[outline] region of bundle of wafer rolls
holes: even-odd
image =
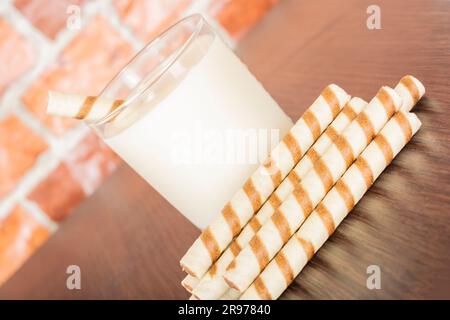
[[[408,75],[402,78],[394,89],[383,86],[369,103],[357,97],[352,98],[342,89],[334,84],[326,87],[319,96],[270,154],[268,158],[224,207],[216,220],[204,230],[180,261],[182,267],[188,274],[181,284],[192,294],[191,299],[275,299],[279,297],[362,197],[382,172],[419,129],[421,124],[417,116],[409,112],[426,91],[420,80]]]
[[[409,112],[424,94],[425,89],[421,82],[412,76],[404,76],[394,88],[381,87],[369,103],[357,97],[352,98],[341,88],[333,84],[327,86],[260,166],[222,209],[218,216],[201,234],[180,261],[181,267],[188,273],[181,284],[191,295],[191,300],[218,299],[275,299],[279,297],[362,197],[376,179],[419,129],[421,124],[417,117]],[[125,105],[122,100],[118,100],[50,92],[47,113],[55,115],[70,117],[91,122],[99,121]]]
[[[272,151],[264,163],[250,176],[241,189],[237,191],[230,201],[226,204],[216,219],[204,230],[200,236],[189,249],[180,262],[183,269],[192,276],[201,278],[227,247],[273,192],[315,141],[339,113],[350,97],[344,90],[335,85],[328,85],[321,94],[289,131],[283,139]]]

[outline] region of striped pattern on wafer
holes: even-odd
[[[392,116],[401,106],[401,98],[392,88],[382,87],[377,94],[327,150],[322,157],[315,162],[313,167],[298,184],[295,189],[277,209],[271,217],[261,228],[245,248],[244,247],[234,261],[233,266],[229,266],[224,278],[230,287],[242,292],[251,284],[261,271],[302,223],[351,164],[355,158],[359,155]]]
[[[230,245],[200,281],[199,285],[195,289],[193,293],[201,300],[219,299],[229,288],[222,277],[228,265],[240,251],[243,246],[247,245],[250,240],[271,215],[274,211],[295,187],[289,178],[295,172],[301,179],[312,167],[314,162],[321,156],[337,137],[351,122],[367,104],[364,100],[354,97],[346,104],[339,114],[322,134],[319,138],[298,163],[288,176],[272,194],[258,212],[243,229],[239,235]]]
[[[377,178],[417,131],[421,125],[419,119],[413,114],[400,111],[392,118],[332,189],[295,234],[242,295],[240,299],[277,299],[301,271],[306,264],[325,242]]]
[[[304,154],[314,142],[317,137],[329,125],[349,99],[347,93],[336,85],[328,85],[321,94],[296,123],[284,138],[271,152],[267,161],[256,170],[243,186],[225,206],[218,218],[211,223],[189,249],[180,262],[183,269],[190,274],[200,279],[232,240],[279,184],[284,177],[290,172],[296,163]]]
[[[256,215],[251,220],[249,226],[245,228],[236,240],[242,248],[267,220],[273,213],[290,194],[295,188],[301,180],[321,157],[329,147],[356,117],[367,104],[364,100],[355,97],[350,100],[333,122],[310,149],[269,198]],[[247,228],[251,229],[246,231]],[[320,166],[320,162],[317,164]]]
[[[405,111],[410,111],[414,105],[418,102],[425,93],[425,88],[423,84],[416,78],[410,75],[407,75],[402,78],[395,88],[396,92],[402,97],[403,103],[401,109]]]
[[[95,96],[86,96],[74,94],[69,94],[50,91],[48,99],[47,113],[52,115],[69,117],[92,122],[100,120],[121,106],[124,101],[104,98],[100,98]]]

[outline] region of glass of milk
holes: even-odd
[[[180,212],[202,230],[219,213],[225,204],[266,157],[272,148],[292,126],[291,120],[247,68],[206,22],[201,15],[196,14],[182,20],[168,29],[138,53],[124,69],[110,82],[100,96],[124,100],[122,106],[92,125],[108,145],[143,178]]]

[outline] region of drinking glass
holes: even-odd
[[[123,105],[91,125],[109,146],[143,178],[180,212],[199,228],[204,228],[221,209],[269,153],[270,149],[292,126],[292,121],[283,111],[248,69],[212,29],[201,15],[195,14],[180,21],[165,31],[138,53],[106,87],[99,96],[124,100]]]

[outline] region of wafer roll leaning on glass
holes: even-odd
[[[48,100],[47,113],[51,115],[73,118],[90,122],[94,122],[100,120],[118,108],[123,104],[124,100],[119,100],[100,98],[93,96],[86,96],[74,94],[69,94],[50,91],[49,93]]]
[[[400,111],[393,117],[337,183],[295,234],[242,295],[239,299],[277,299],[301,271],[306,264],[331,235],[340,223],[352,209],[377,178],[417,131],[421,125],[420,121],[414,114]]]
[[[229,288],[222,277],[227,267],[244,246],[250,241],[253,236],[266,221],[272,215],[274,211],[290,193],[301,178],[312,168],[313,164],[326,150],[367,104],[365,101],[359,98],[353,97],[344,107],[338,115],[293,169],[269,198],[257,213],[243,229],[239,235],[230,245],[202,278],[192,293],[202,300],[219,299]]]
[[[399,94],[402,99],[402,105],[400,109],[406,111],[410,111],[425,93],[425,89],[422,83],[417,79],[410,75],[408,75],[403,77],[395,87],[395,91]],[[232,292],[229,296],[229,298],[235,296]],[[234,291],[234,289],[230,289],[229,291]],[[238,238],[242,237],[240,234]],[[297,167],[301,164],[299,163]],[[227,296],[227,294],[224,295]]]
[[[328,85],[321,94],[296,123],[284,138],[271,152],[267,160],[250,177],[243,186],[224,207],[219,216],[205,229],[183,257],[180,262],[181,267],[188,273],[197,278],[201,278],[248,221],[286,176],[309,148],[337,115],[350,98],[344,90],[335,85]]]
[[[286,199],[252,239],[247,246],[243,249],[229,266],[224,278],[230,287],[242,292],[247,288],[287,241],[313,210],[335,183],[393,115],[400,108],[402,101],[399,95],[392,89],[388,87],[382,87],[371,101],[333,143],[321,158],[315,162],[314,166],[299,183],[294,190]]]

